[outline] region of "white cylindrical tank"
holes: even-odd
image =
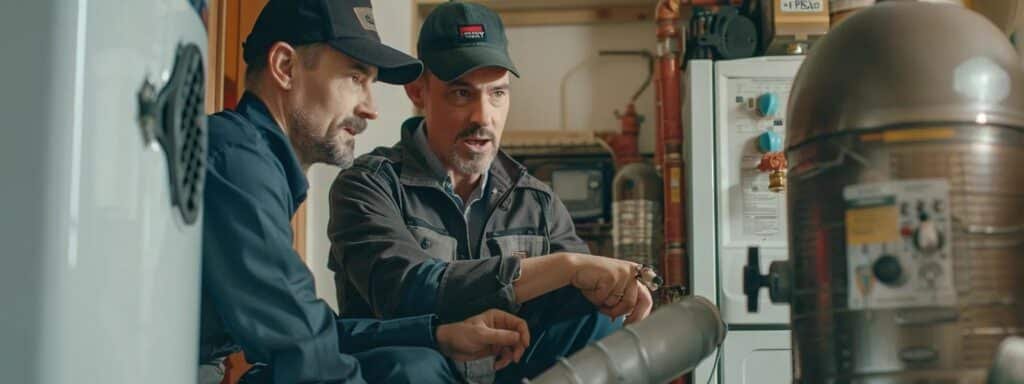
[[[200,274],[200,202],[205,144],[202,83],[206,36],[199,10],[202,2],[182,0],[37,0],[0,2],[0,28],[4,57],[0,75],[0,178],[0,246],[0,383],[183,383],[196,381]],[[144,119],[138,93],[148,81],[152,96],[172,107],[150,109]],[[175,92],[158,93],[169,83],[176,84]],[[152,132],[146,133],[140,121],[147,121]],[[174,62],[181,63],[177,74],[172,75]]]

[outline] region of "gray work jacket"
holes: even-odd
[[[520,259],[561,251],[586,253],[588,246],[577,236],[567,209],[547,185],[527,173],[524,167],[500,150],[491,166],[485,196],[486,214],[481,238],[472,243],[466,217],[442,186],[447,176],[428,167],[426,149],[416,145],[415,132],[422,126],[420,118],[411,118],[403,124],[401,142],[390,148],[379,148],[357,159],[353,167],[340,173],[330,189],[331,208],[328,234],[332,243],[329,267],[334,271],[340,313],[345,317],[369,317],[389,318],[431,313],[437,314],[443,322],[458,321],[493,307],[515,313],[518,309],[512,283],[520,274]],[[480,244],[471,250],[470,243]]]

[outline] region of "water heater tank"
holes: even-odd
[[[791,302],[795,381],[806,383],[983,383],[1001,340],[1024,333],[1024,79],[1016,53],[1001,31],[980,15],[958,6],[915,2],[886,2],[852,15],[815,46],[798,72],[789,100],[787,143],[791,280],[779,296]]]
[[[0,382],[24,384],[75,383],[195,383],[197,375],[202,197],[206,140],[204,107],[204,61],[207,37],[201,17],[203,0],[37,0],[0,2],[0,30],[5,54],[0,79],[0,115],[4,122],[0,134],[0,340]]]

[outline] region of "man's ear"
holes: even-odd
[[[294,85],[295,70],[298,64],[298,60],[297,53],[294,47],[287,43],[283,42],[277,42],[270,47],[267,57],[268,62],[267,68],[271,82],[276,86],[284,90],[291,90]]]
[[[405,84],[404,87],[407,95],[417,109],[422,110],[424,107],[424,101],[426,97],[428,76],[425,72],[415,81]]]

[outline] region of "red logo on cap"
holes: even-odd
[[[459,26],[459,35],[464,39],[483,39],[485,36],[485,30],[483,24],[475,24],[473,25],[465,25]]]

